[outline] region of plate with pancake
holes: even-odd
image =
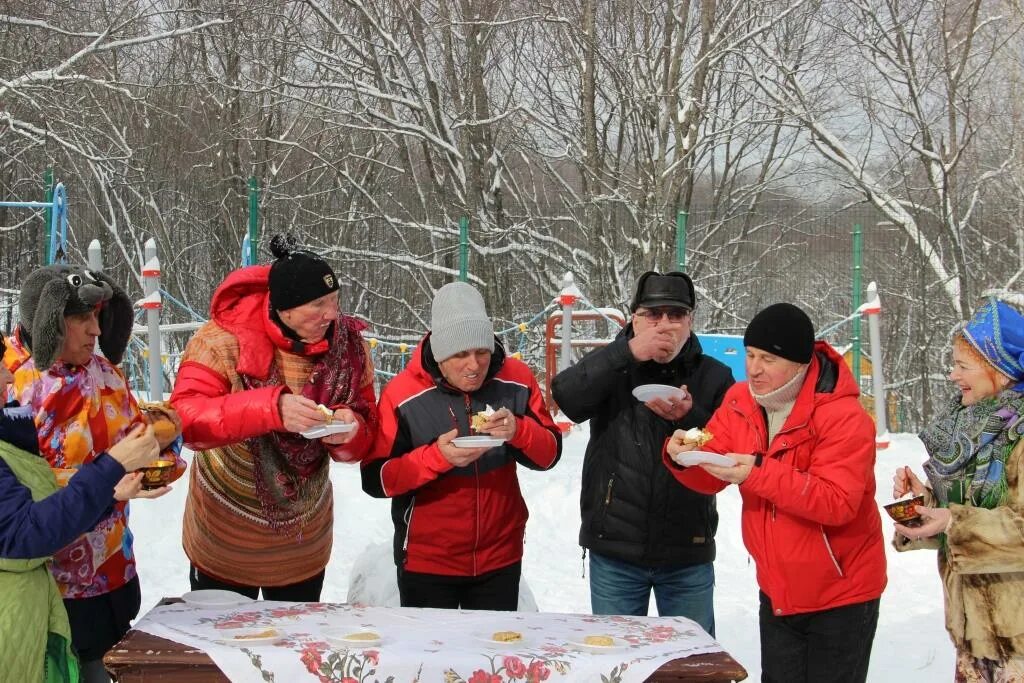
[[[476,640],[492,648],[507,649],[523,648],[529,647],[531,642],[529,638],[521,631],[510,629],[503,629],[501,630],[489,631],[476,634]]]
[[[573,648],[582,651],[593,653],[612,653],[619,652],[625,649],[629,646],[628,642],[620,638],[603,634],[593,634],[579,637],[578,639],[569,642],[568,645]]]
[[[284,634],[274,628],[268,628],[252,627],[226,630],[216,641],[222,644],[238,647],[249,647],[263,645],[271,645],[283,639]]]
[[[323,632],[323,637],[331,644],[342,648],[354,649],[379,646],[382,641],[380,632],[374,628],[364,627],[346,627],[342,628],[333,628]]]

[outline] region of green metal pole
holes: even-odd
[[[468,279],[469,231],[469,219],[466,215],[460,218],[460,246],[459,253],[460,257],[459,274],[459,280],[465,283]]]
[[[680,272],[685,270],[686,260],[685,252],[686,248],[686,231],[688,216],[686,211],[677,211],[676,232],[676,253],[677,268]]]
[[[853,283],[852,302],[854,312],[858,309],[862,303],[861,298],[862,288],[861,284],[862,270],[862,224],[855,224],[853,234]],[[859,387],[861,372],[861,317],[857,316],[852,322],[852,370],[855,381]]]
[[[45,225],[42,249],[43,263],[47,265],[51,263],[54,255],[50,253],[49,247],[52,240],[52,221],[53,209],[52,205],[54,192],[53,171],[51,167],[44,170],[44,184],[45,196],[44,201],[51,204],[51,206],[45,209],[44,217]]]
[[[251,176],[249,180],[249,222],[248,227],[250,258],[250,263],[254,265],[257,263],[258,231],[258,218],[259,182],[255,176]]]

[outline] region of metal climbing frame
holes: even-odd
[[[67,196],[63,183],[59,183],[54,187],[52,201],[40,202],[20,202],[8,201],[0,202],[0,207],[36,209],[49,210],[50,220],[48,228],[47,251],[44,259],[47,265],[54,263],[67,263],[67,226],[68,222],[67,207]]]

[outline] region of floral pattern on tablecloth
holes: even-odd
[[[667,661],[690,655],[721,651],[722,647],[694,622],[681,617],[642,617],[392,608],[325,603],[285,603],[268,601],[247,603],[232,608],[211,608],[180,603],[157,607],[135,625],[137,629],[205,651],[231,681],[342,683],[412,683],[440,681],[447,683],[531,683],[582,680],[622,683],[642,681]],[[280,638],[275,643],[228,645],[231,629],[274,629]],[[331,636],[333,630],[373,630],[381,635],[381,641],[366,647],[347,646]],[[604,651],[579,647],[587,635],[609,635],[622,645]],[[493,632],[511,630],[522,635],[521,643],[499,643],[491,640]]]

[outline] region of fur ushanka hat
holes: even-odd
[[[54,364],[63,347],[66,328],[64,317],[89,311],[100,305],[99,322],[100,329],[99,346],[106,358],[115,365],[120,363],[132,332],[133,320],[133,305],[126,293],[104,273],[69,264],[55,264],[38,268],[27,277],[21,289],[19,300],[20,325],[27,334],[26,340],[38,370],[46,369]]]

